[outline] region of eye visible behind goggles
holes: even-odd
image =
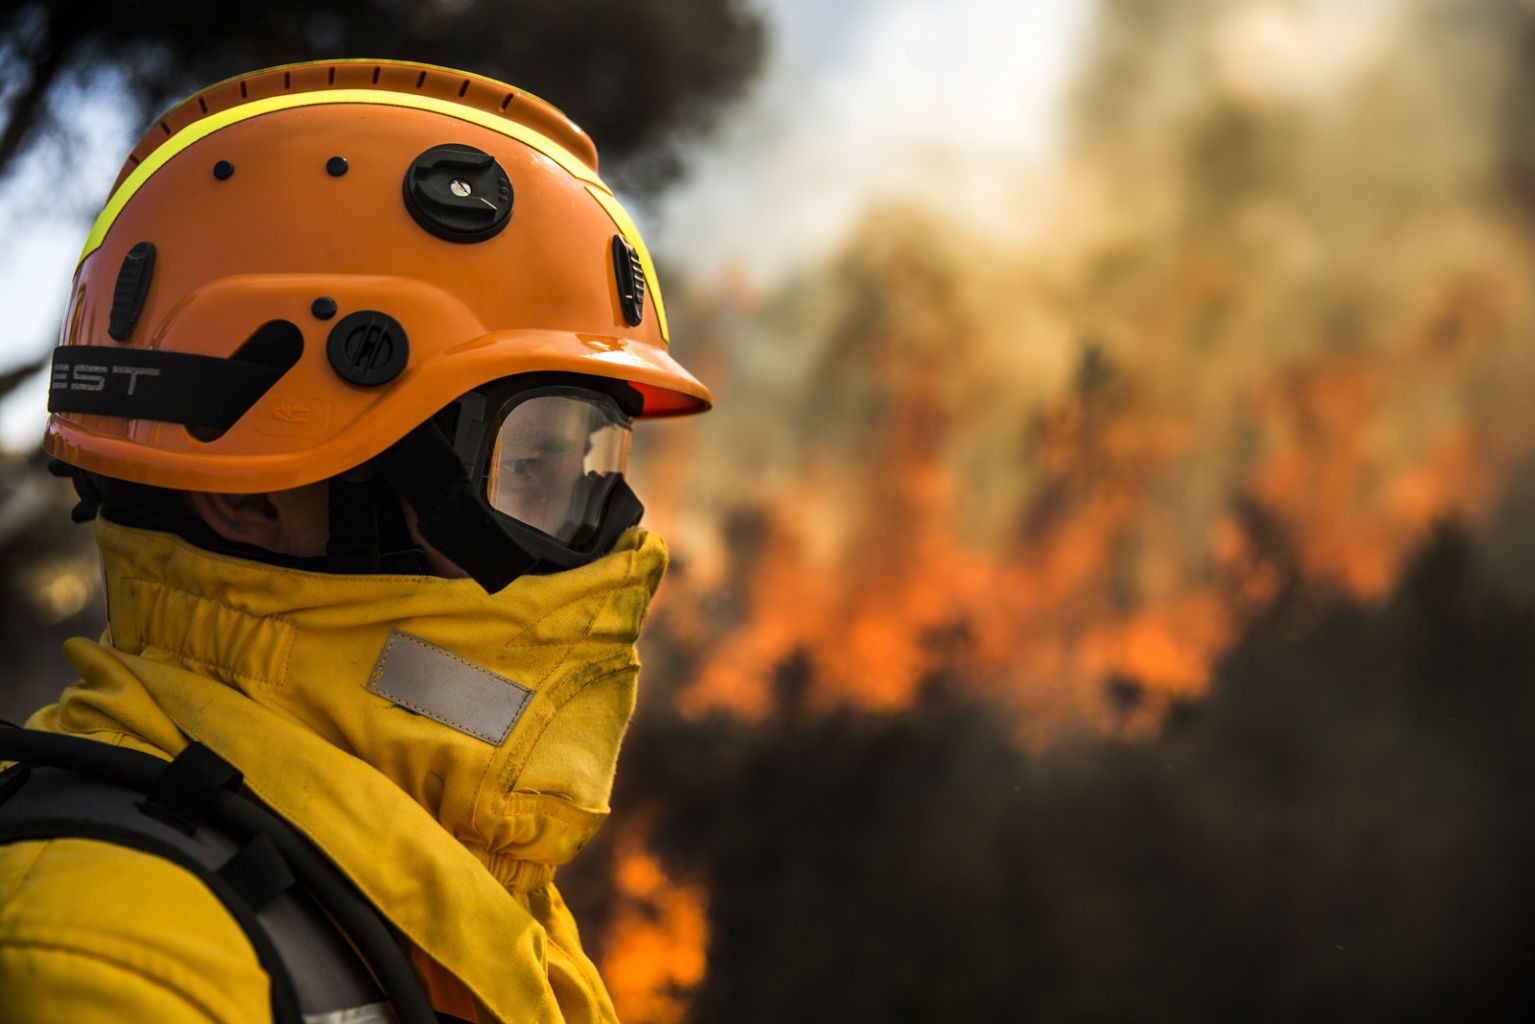
[[[609,551],[620,535],[639,521],[644,509],[625,481],[633,419],[643,406],[639,392],[623,382],[559,373],[533,373],[499,380],[471,391],[416,428],[370,464],[331,483],[331,542],[326,556],[333,572],[391,571],[391,547],[397,564],[404,529],[390,506],[396,494],[405,498],[417,515],[417,533],[493,593],[520,575],[558,571],[589,563]]]
[[[483,466],[486,498],[492,509],[536,529],[570,547],[580,548],[595,535],[614,487],[622,480],[627,467],[631,434],[630,420],[611,397],[579,388],[557,387],[529,390],[515,397],[498,412],[501,422]]]
[[[632,432],[631,419],[639,413],[642,401],[638,392],[622,382],[548,374],[526,374],[489,385],[459,399],[454,446],[471,480],[476,482],[489,508],[517,532],[529,527],[573,552],[589,552],[605,531],[603,527],[618,491],[627,490],[625,482]],[[634,509],[637,522],[638,502],[620,501],[619,510]],[[627,521],[618,532],[634,524]]]

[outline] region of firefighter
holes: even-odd
[[[277,67],[215,84],[168,112],[134,148],[83,248],[52,369],[46,449],[75,484],[101,551],[110,626],[100,641],[74,638],[64,650],[81,679],[20,729],[0,729],[0,758],[17,762],[0,779],[0,1022],[358,1020],[613,1021],[615,1011],[553,880],[605,818],[619,742],[635,701],[637,633],[667,561],[662,540],[640,528],[641,504],[624,480],[633,421],[705,411],[710,392],[669,355],[666,313],[647,247],[600,176],[592,141],[552,105],[497,81],[449,69],[396,61],[339,61]]]

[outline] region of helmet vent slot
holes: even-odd
[[[612,241],[612,255],[618,296],[625,322],[631,326],[637,326],[643,321],[644,295],[646,283],[643,268],[636,249],[621,235],[614,235]]]
[[[113,293],[107,333],[114,340],[124,344],[129,341],[136,327],[144,306],[155,266],[156,250],[152,242],[141,241],[129,249],[119,270]]]
[[[273,320],[261,326],[232,354],[231,359],[285,371],[296,365],[303,353],[304,344],[302,331],[292,322],[285,320]]]
[[[292,322],[285,320],[273,320],[264,324],[246,339],[229,359],[235,361],[258,365],[277,371],[278,377],[297,364],[303,353],[304,343],[302,331]],[[223,435],[227,430],[208,426],[187,426],[187,432],[196,439],[204,442],[215,441]],[[231,426],[263,396],[254,394],[242,409],[232,410]]]

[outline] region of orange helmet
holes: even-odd
[[[460,395],[518,374],[575,374],[629,386],[633,416],[665,416],[706,411],[710,392],[669,355],[665,310],[650,256],[633,223],[599,176],[591,139],[559,111],[536,97],[474,74],[406,62],[358,60],[293,64],[227,80],[188,99],[159,120],[134,148],[88,238],[73,283],[51,381],[46,450],[61,462],[100,476],[163,488],[244,493],[290,488],[333,477],[379,457]]]

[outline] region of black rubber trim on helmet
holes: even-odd
[[[384,918],[344,873],[325,857],[296,827],[239,793],[219,788],[208,807],[210,821],[235,836],[267,836],[297,877],[338,925],[373,972],[391,1002],[401,1024],[435,1024],[438,1020],[421,980],[417,976]],[[152,788],[165,772],[168,762],[152,755],[108,745],[95,740],[6,726],[0,728],[0,759],[65,768],[101,780],[146,791]]]
[[[245,360],[166,351],[112,348],[101,346],[64,346],[54,349],[48,406],[51,413],[91,414],[174,423],[220,431],[228,429],[274,385],[287,369]]]

